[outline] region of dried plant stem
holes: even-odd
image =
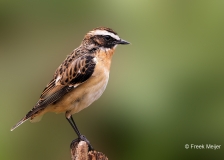
[[[71,159],[74,160],[108,160],[108,159],[103,153],[93,150],[95,151],[88,151],[88,146],[86,142],[84,141],[79,141],[81,142],[76,142],[72,144],[71,145]]]

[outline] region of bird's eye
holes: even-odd
[[[106,40],[110,40],[111,37],[108,35],[106,35],[105,38]]]

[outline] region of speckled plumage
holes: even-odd
[[[38,101],[34,107],[27,113],[25,117],[20,120],[11,130],[13,130],[24,122],[29,119],[32,121],[38,121],[41,117],[41,116],[47,112],[54,112],[58,113],[65,112],[67,118],[83,109],[87,107],[101,96],[106,87],[109,78],[109,74],[112,56],[117,45],[120,44],[127,44],[129,43],[119,38],[116,33],[111,28],[100,27],[93,30],[86,34],[80,46],[73,51],[63,62],[58,68],[55,72],[53,78],[43,91]]]

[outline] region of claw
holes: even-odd
[[[70,145],[70,149],[71,147],[72,149],[75,144],[81,142],[79,141],[84,141],[88,144],[88,148],[90,148],[87,150],[91,151],[94,150],[94,149],[90,143],[90,141],[83,135],[82,135],[78,138],[73,140]]]
[[[88,144],[89,150],[90,151],[94,150],[94,149],[90,143],[90,141],[83,135],[82,135],[78,138],[83,141],[84,141]]]

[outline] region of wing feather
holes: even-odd
[[[66,59],[59,67],[56,71],[54,75],[54,80],[53,78],[43,91],[41,95],[39,100],[33,108],[34,109],[30,110],[22,120],[24,121],[28,119],[39,112],[39,111],[44,109],[45,108],[50,104],[55,102],[59,100],[67,93],[69,92],[79,85],[83,83],[90,78],[94,71],[95,66],[96,64],[94,60],[94,56],[90,54],[85,54],[81,56],[78,56],[75,58],[71,55],[66,58]]]

